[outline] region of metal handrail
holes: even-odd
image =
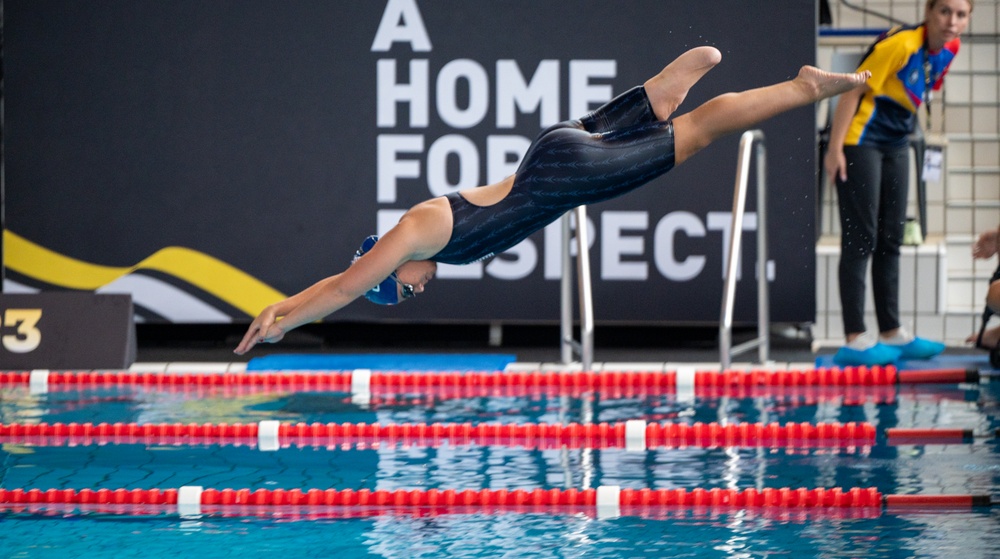
[[[564,364],[572,363],[575,354],[580,356],[583,371],[591,371],[593,364],[593,340],[594,324],[586,210],[585,206],[578,206],[572,214],[568,212],[561,217],[562,241],[561,313],[561,356]],[[573,335],[572,282],[573,275],[570,252],[571,238],[571,215],[576,217],[577,265],[578,290],[581,328],[579,341],[575,340]]]
[[[719,335],[720,351],[720,363],[723,370],[729,369],[733,357],[757,346],[761,364],[769,360],[769,303],[768,299],[766,217],[766,152],[763,132],[758,130],[744,132],[740,141],[730,235],[728,263],[724,271],[724,285]],[[758,309],[758,337],[732,348],[732,327],[736,282],[741,250],[746,193],[748,182],[751,150],[756,146],[757,188],[757,259]]]

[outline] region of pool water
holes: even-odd
[[[165,513],[148,516],[77,510],[0,511],[0,557],[178,557],[187,553],[215,557],[481,557],[1000,557],[1000,505],[960,511],[725,509],[673,508],[641,515],[599,519],[587,512],[484,510],[451,514],[417,509],[367,517],[303,516],[280,510],[251,516],[183,518]],[[875,487],[884,494],[1000,494],[1000,445],[994,436],[966,444],[889,445],[882,434],[872,447],[818,448],[686,448],[628,452],[617,449],[530,449],[494,446],[289,447],[265,453],[252,446],[111,444],[44,447],[5,443],[0,454],[0,488],[175,488],[189,484],[215,488],[286,489],[575,488],[615,485],[632,488],[686,488]],[[403,395],[358,406],[343,393],[264,393],[236,395],[114,387],[31,395],[26,388],[0,388],[0,422],[252,423],[269,418],[289,423],[429,423],[433,422],[524,423],[614,422],[632,419],[678,422],[871,422],[881,432],[890,427],[973,429],[980,434],[1000,429],[999,383],[908,387],[868,398],[836,394],[678,400],[672,396],[615,398],[611,396],[454,398]]]

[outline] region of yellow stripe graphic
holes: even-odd
[[[34,243],[8,230],[3,231],[5,266],[15,272],[53,286],[79,290],[95,290],[137,270],[154,270],[177,278],[206,292],[251,316],[256,316],[267,305],[286,297],[282,293],[231,265],[196,250],[180,247],[168,247],[161,249],[131,267],[115,267],[99,265],[68,257]]]

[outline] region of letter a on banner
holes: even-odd
[[[394,42],[410,43],[413,52],[428,52],[432,50],[431,42],[419,10],[414,0],[388,0],[371,48],[373,52],[388,52]]]

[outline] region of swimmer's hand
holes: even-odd
[[[276,314],[274,308],[269,306],[253,321],[240,343],[233,352],[238,355],[242,355],[246,353],[259,343],[275,343],[281,340],[285,334],[284,330],[278,325]]]

